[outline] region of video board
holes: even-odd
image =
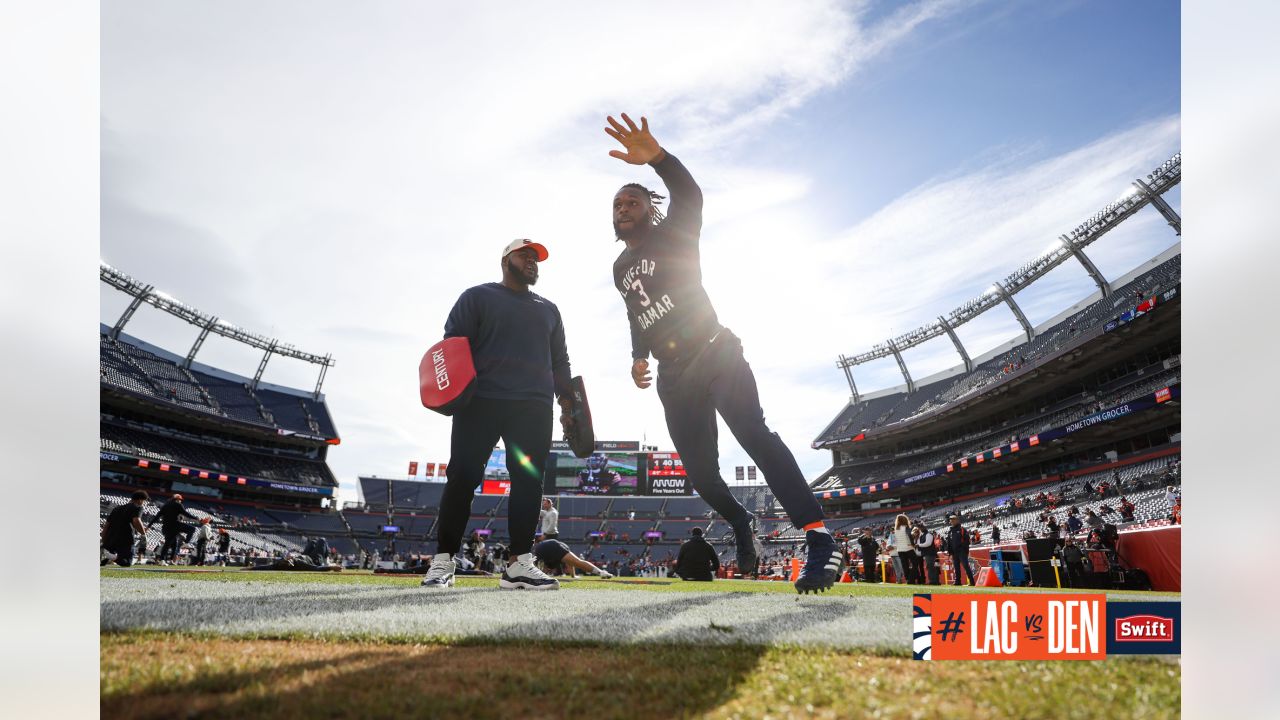
[[[554,468],[548,475],[545,491],[556,494],[606,495],[613,496],[642,494],[642,469],[634,452],[597,452],[582,460],[570,453],[553,452],[554,463],[547,463]]]

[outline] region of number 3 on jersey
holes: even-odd
[[[641,301],[641,306],[646,307],[650,306],[651,300],[644,291],[641,281],[638,279],[634,279],[629,288],[640,295]]]

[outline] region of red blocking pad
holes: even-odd
[[[469,403],[476,386],[476,373],[468,339],[464,337],[450,337],[437,343],[427,350],[419,364],[420,396],[424,407],[447,416],[455,414]]]

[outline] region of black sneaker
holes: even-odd
[[[799,593],[822,592],[832,587],[839,578],[843,563],[843,555],[833,537],[828,533],[810,529],[805,536],[808,548],[806,561],[794,586]]]
[[[753,517],[749,515],[745,520],[736,525],[732,526],[735,535],[736,549],[736,563],[743,578],[758,574],[759,556],[762,547],[752,528]]]

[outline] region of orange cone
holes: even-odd
[[[976,580],[976,585],[982,587],[1001,587],[1002,584],[992,567],[982,567],[979,572],[978,576]]]
[[[852,579],[850,576],[848,569],[845,569],[839,582],[846,583],[853,583]]]
[[[800,562],[799,558],[791,558],[791,582],[795,582],[799,579],[800,571]]]

